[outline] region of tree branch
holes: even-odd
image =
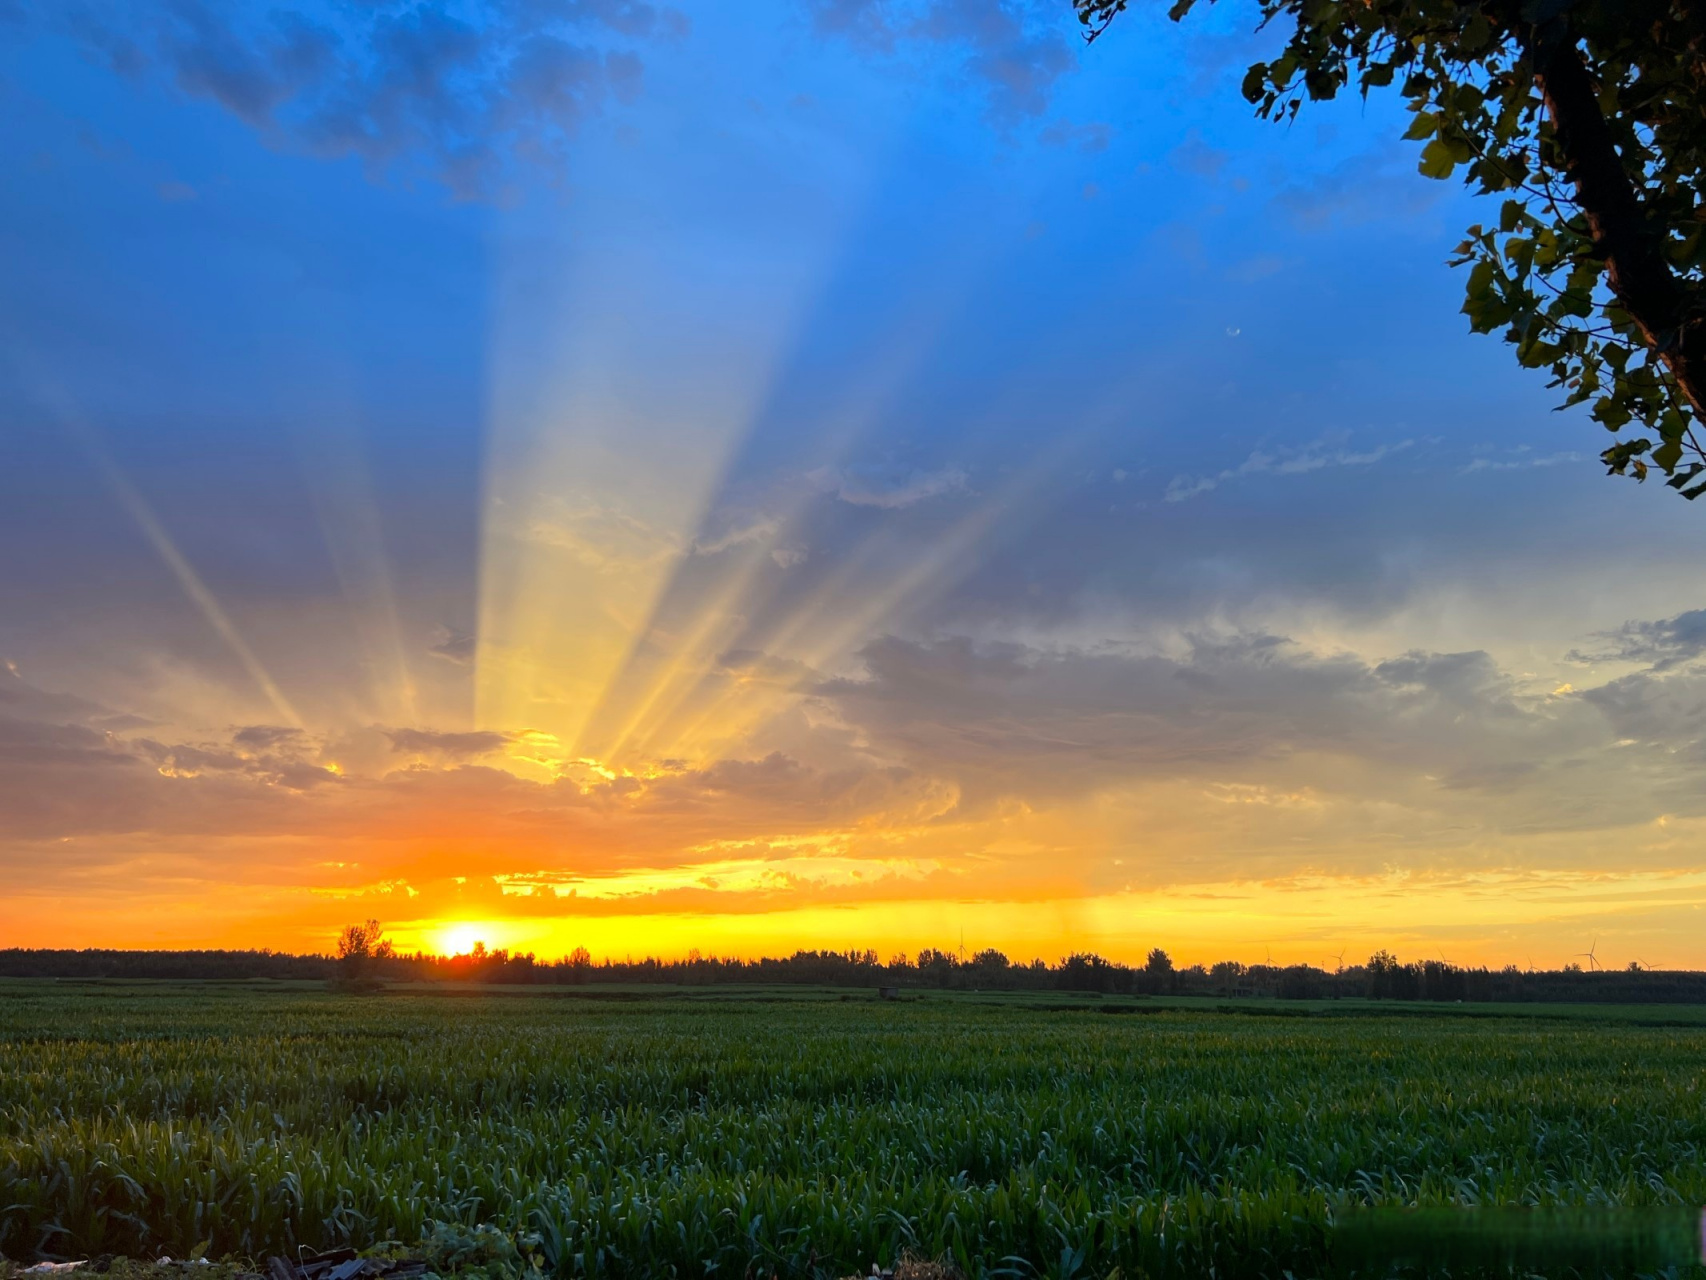
[[[1550,31],[1528,29],[1530,54],[1564,166],[1606,266],[1608,286],[1666,367],[1701,421],[1706,421],[1706,313],[1669,266],[1663,234],[1653,224],[1624,165],[1599,104],[1595,85],[1575,40],[1555,27]]]

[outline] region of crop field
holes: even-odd
[[[1320,1263],[1333,1221],[1359,1206],[1699,1206],[1706,1197],[1706,1028],[1591,1016],[1422,1016],[1362,1010],[1281,1017],[1144,1004],[1067,1007],[944,996],[892,1003],[838,993],[611,996],[405,992],[367,998],[245,986],[0,983],[0,1255],[11,1258],[263,1256],[309,1246],[491,1237],[520,1242],[521,1264],[561,1277],[849,1276],[907,1254],[949,1261],[971,1278],[1309,1274]]]

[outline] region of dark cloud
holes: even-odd
[[[43,690],[26,681],[14,665],[7,663],[0,666],[0,718],[28,719],[60,722],[85,721],[108,713],[107,709],[92,701],[73,695]]]
[[[232,736],[233,743],[240,747],[265,750],[276,748],[288,744],[300,744],[305,736],[300,729],[281,726],[255,725],[239,728]]]
[[[1574,660],[1587,662],[1622,661],[1648,664],[1654,671],[1664,671],[1706,657],[1706,609],[1696,609],[1658,621],[1631,621],[1616,630],[1597,634],[1598,647],[1585,650],[1573,650],[1569,656]]]
[[[1674,671],[1667,674],[1636,673],[1583,692],[1581,698],[1597,708],[1606,717],[1621,742],[1657,746],[1673,752],[1691,747],[1706,739],[1706,678],[1696,672]]]
[[[641,83],[641,58],[621,43],[685,35],[687,20],[673,9],[625,0],[496,0],[454,12],[442,3],[377,3],[329,9],[320,17],[252,4],[214,7],[196,0],[63,12],[41,5],[42,21],[74,38],[90,54],[127,77],[158,74],[186,95],[215,102],[278,145],[329,157],[356,156],[376,177],[398,169],[425,172],[463,199],[498,196],[521,162],[561,168],[568,143],[579,127],[612,100],[630,101]]]
[[[204,743],[162,743],[149,738],[137,739],[130,747],[164,777],[195,778],[211,775],[236,775],[251,778],[270,786],[302,791],[340,782],[339,772],[312,759],[317,748],[304,735],[272,740],[268,745],[260,747],[233,739],[229,745]]]
[[[54,766],[90,767],[101,770],[130,763],[132,758],[107,735],[81,726],[0,719],[0,758],[11,768]]]
[[[427,650],[433,656],[461,665],[471,663],[477,648],[476,638],[472,635],[440,624],[435,630],[432,643]]]
[[[1441,654],[1412,651],[1400,657],[1382,662],[1373,668],[1373,674],[1382,681],[1395,687],[1425,690],[1450,703],[1483,707],[1510,706],[1512,683],[1487,653],[1479,651]]]
[[[161,817],[157,785],[161,780],[138,755],[106,735],[81,726],[0,719],[0,838],[8,843],[0,852],[39,862],[39,855],[11,848],[8,842],[42,840],[140,829]]]
[[[451,760],[469,760],[500,750],[511,740],[511,735],[493,731],[445,732],[415,729],[386,730],[393,751]]]
[[[913,44],[957,54],[963,72],[984,91],[990,116],[1000,123],[1046,114],[1055,85],[1075,64],[1074,44],[1076,28],[1069,7],[1022,0],[811,0],[814,23],[820,33],[839,37],[873,53],[889,57]]]
[[[1046,145],[1075,149],[1088,154],[1098,153],[1106,150],[1112,140],[1113,126],[1104,122],[1092,122],[1080,124],[1062,119],[1052,122],[1040,131],[1037,139]]]
[[[224,742],[163,742],[151,737],[124,738],[121,731],[153,723],[78,697],[39,689],[8,667],[0,678],[0,836],[16,839],[64,838],[118,832],[250,829],[263,812],[275,812],[279,796],[298,795],[340,780],[337,772],[316,760],[320,744],[298,729],[263,725],[240,727]]]
[[[1583,698],[1525,695],[1486,653],[1410,654],[1374,664],[1352,654],[1318,655],[1273,635],[1198,638],[1177,654],[979,644],[962,638],[923,642],[889,638],[864,649],[865,677],[823,681],[813,690],[875,750],[953,781],[974,805],[1005,796],[1044,801],[1173,779],[1246,782],[1272,776],[1319,790],[1450,810],[1449,793],[1481,792],[1504,808],[1475,818],[1497,824],[1609,825],[1675,807],[1677,788],[1698,784],[1697,766],[1679,759],[1655,774],[1644,763],[1605,756],[1616,736],[1629,736],[1635,709],[1627,689],[1613,705],[1613,687]],[[1672,696],[1664,701],[1674,717],[1686,703]]]

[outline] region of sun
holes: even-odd
[[[476,942],[489,942],[487,929],[475,923],[456,922],[442,927],[437,934],[437,948],[444,955],[459,955],[471,952]]]

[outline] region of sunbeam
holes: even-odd
[[[705,681],[716,671],[718,658],[783,590],[789,569],[808,553],[792,545],[805,535],[801,523],[809,507],[823,497],[818,487],[795,476],[767,496],[762,534],[723,548],[728,538],[700,525],[691,545],[697,553],[709,542],[723,552],[712,561],[701,555],[677,556],[623,664],[610,675],[575,754],[631,764],[651,758],[700,755],[692,736],[670,731],[687,703],[703,700]],[[880,335],[871,359],[852,366],[843,398],[826,403],[814,396],[812,409],[821,416],[810,436],[817,471],[833,471],[849,463],[862,445],[900,404],[906,387],[938,345],[956,309],[965,303],[973,274],[991,253],[990,245],[969,237],[954,257],[940,263],[929,281],[908,298]],[[735,459],[732,453],[711,491],[710,507],[726,499]]]
[[[648,624],[679,565],[706,552],[699,535],[729,461],[747,438],[812,300],[821,294],[843,234],[838,219],[795,238],[786,253],[740,263],[661,262],[639,251],[590,259],[568,250],[553,270],[519,256],[507,269],[494,329],[480,579],[476,721],[485,728],[542,728],[571,748],[565,760],[593,754],[582,745],[648,637]],[[744,314],[746,331],[734,339],[674,315],[669,299],[691,279],[706,311]],[[652,376],[658,350],[669,348],[671,333],[692,352],[693,370],[678,369],[667,388]],[[516,247],[538,253],[536,241]]]
[[[58,415],[59,422],[100,475],[116,501],[132,519],[198,611],[235,656],[278,715],[291,727],[300,728],[305,724],[213,594],[176,545],[144,497],[126,477],[93,428],[62,406]]]
[[[762,601],[745,594],[753,580],[749,574],[719,596],[701,620],[727,615],[740,602],[741,615],[719,634],[728,640],[714,651],[702,648],[693,663],[678,662],[678,692],[656,717],[644,745],[646,755],[707,757],[732,748],[796,694],[794,686],[768,681],[760,684],[719,675],[720,690],[704,689],[724,649],[736,646],[784,659],[813,674],[845,662],[853,650],[884,627],[903,622],[910,602],[938,597],[982,564],[998,526],[1004,539],[1020,538],[1028,520],[1038,514],[1043,492],[1091,442],[1129,415],[1130,402],[1115,398],[1087,415],[1082,425],[1059,433],[1024,468],[1009,473],[990,493],[970,498],[970,508],[944,531],[932,536],[923,550],[892,527],[881,524],[859,543],[840,551],[838,561],[809,594],[781,617],[766,616],[775,592]],[[664,726],[698,693],[704,703],[689,722],[666,731]]]
[[[417,686],[400,625],[393,575],[370,473],[362,449],[362,430],[351,414],[337,420],[317,419],[313,429],[299,435],[303,471],[310,498],[345,600],[352,627],[363,652],[370,683],[369,695],[373,717],[394,724],[413,726],[420,724]]]

